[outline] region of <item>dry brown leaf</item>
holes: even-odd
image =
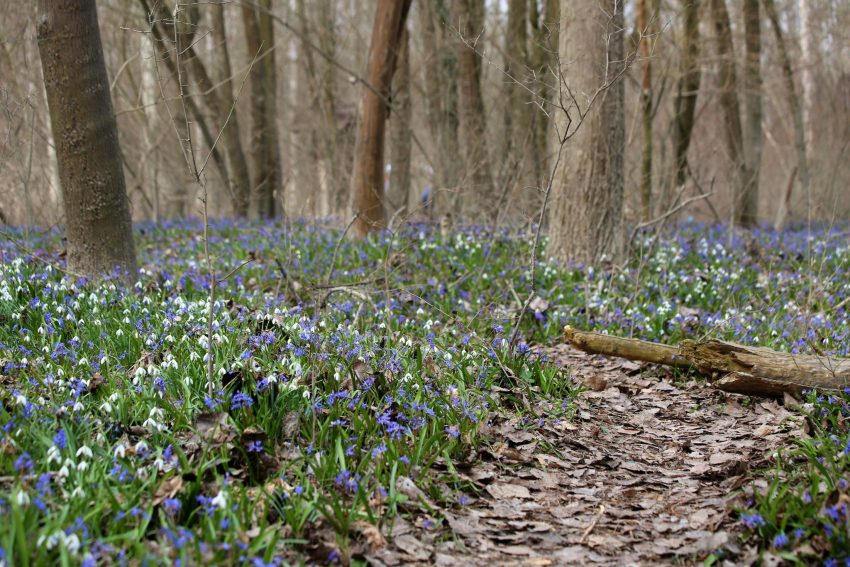
[[[179,493],[183,486],[184,482],[182,477],[178,475],[174,475],[164,480],[159,486],[155,492],[153,497],[152,504],[154,506],[161,504],[164,500],[175,497]]]

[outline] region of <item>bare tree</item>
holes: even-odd
[[[393,77],[406,19],[412,0],[378,0],[376,8],[368,61],[367,77],[368,85],[364,85],[361,97],[352,182],[353,211],[357,216],[353,226],[353,234],[357,237],[362,237],[385,226],[383,183],[385,123],[389,110],[389,100]]]
[[[734,218],[735,222],[743,224],[756,216],[749,208],[751,204],[747,199],[747,182],[749,178],[745,156],[745,149],[743,145],[743,131],[738,93],[738,83],[730,20],[725,0],[711,0],[711,10],[715,31],[718,55],[720,91],[719,96],[720,107],[723,114],[723,123],[726,140],[726,148],[732,167],[731,183]]]
[[[788,102],[793,119],[795,148],[797,155],[797,175],[803,193],[809,189],[809,174],[803,113],[796,86],[792,64],[775,5],[774,0],[763,0],[766,13],[770,21],[776,42],[787,92]],[[774,228],[780,231],[783,227],[790,208],[790,190],[794,185],[790,185],[787,192],[780,200]]]
[[[744,158],[746,162],[746,177],[742,183],[745,193],[741,200],[740,212],[737,221],[744,226],[756,226],[758,218],[759,177],[763,143],[763,123],[761,60],[761,19],[759,0],[743,0],[744,13],[746,56],[743,72],[743,83],[746,106],[746,113],[744,123],[743,140]]]
[[[253,178],[250,202],[250,213],[253,218],[273,218],[277,212],[276,196],[280,190],[282,182],[282,169],[277,124],[276,99],[277,89],[274,34],[270,0],[260,0],[257,8],[249,4],[243,4],[242,11],[245,36],[249,55],[258,59],[260,63],[251,69],[251,153]]]
[[[458,81],[459,95],[460,135],[466,168],[470,170],[473,189],[472,195],[463,195],[461,209],[469,213],[470,203],[475,202],[488,209],[486,204],[492,200],[494,190],[488,152],[485,111],[481,85],[481,58],[476,51],[476,43],[483,31],[484,7],[484,0],[456,0],[454,4],[455,11],[454,19],[457,23],[462,40],[458,45]],[[489,215],[496,211],[485,210]]]
[[[95,0],[64,1],[58,0],[39,0],[37,34],[42,69],[59,165],[59,173],[66,212],[69,271],[91,277],[98,277],[119,268],[130,283],[138,277],[130,214],[117,131],[101,43]]]
[[[442,217],[449,209],[449,191],[457,188],[460,181],[460,173],[465,167],[458,139],[459,118],[458,99],[458,77],[457,52],[452,41],[459,41],[450,35],[448,23],[450,12],[446,0],[437,0],[433,2],[419,2],[421,32],[425,56],[425,93],[428,122],[436,150],[436,171],[435,182],[438,188],[433,192],[430,212]]]
[[[562,140],[572,135],[553,183],[554,208],[550,217],[550,233],[549,254],[562,263],[574,262],[592,264],[619,256],[623,248],[621,221],[624,184],[623,163],[625,133],[624,118],[624,86],[617,73],[625,66],[623,36],[624,20],[621,1],[617,0],[561,0],[560,58],[562,83],[560,105],[568,111],[557,113],[557,131]]]
[[[681,33],[681,53],[680,73],[674,103],[673,144],[675,170],[674,178],[677,189],[684,185],[687,176],[688,164],[688,151],[695,122],[695,113],[701,78],[699,62],[700,44],[699,21],[700,0],[684,0],[684,24]],[[669,195],[663,201],[669,202]]]
[[[406,28],[402,35],[398,56],[397,67],[394,75],[392,93],[393,108],[390,118],[390,172],[387,202],[391,208],[391,213],[407,209],[408,201],[411,188],[411,148],[412,144],[411,129],[412,111],[410,85],[410,37]]]

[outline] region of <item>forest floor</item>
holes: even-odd
[[[744,529],[734,510],[744,506],[741,488],[754,482],[753,473],[769,464],[772,452],[806,435],[802,418],[775,401],[724,393],[693,377],[672,375],[667,369],[585,354],[565,344],[545,349],[550,359],[567,368],[590,388],[578,398],[578,420],[540,429],[533,435],[523,428],[521,419],[508,419],[493,427],[494,442],[480,454],[482,460],[461,473],[482,492],[456,512],[444,512],[450,531],[424,527],[422,522],[395,521],[388,547],[366,557],[375,565],[575,565],[591,563],[608,565],[703,564],[706,557],[749,565],[758,558],[758,548],[739,543]]]

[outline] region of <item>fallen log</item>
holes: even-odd
[[[750,395],[771,396],[781,396],[786,393],[798,398],[805,389],[815,389],[821,391],[841,391],[850,384],[850,359],[837,358],[817,355],[795,355],[760,347],[752,347],[714,339],[703,341],[684,340],[679,346],[674,346],[589,332],[578,331],[568,326],[564,329],[565,339],[575,347],[586,352],[683,368],[694,368],[709,379],[714,386],[725,391]]]

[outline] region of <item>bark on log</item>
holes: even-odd
[[[725,391],[751,395],[770,396],[781,396],[785,393],[799,397],[803,389],[815,389],[823,391],[839,391],[850,385],[850,359],[846,359],[815,355],[794,355],[760,347],[753,347],[717,340],[698,341],[684,340],[678,347],[633,339],[622,338],[598,333],[577,331],[568,326],[564,330],[566,340],[575,347],[588,353],[608,355],[678,367],[692,367],[708,377],[714,386]]]

